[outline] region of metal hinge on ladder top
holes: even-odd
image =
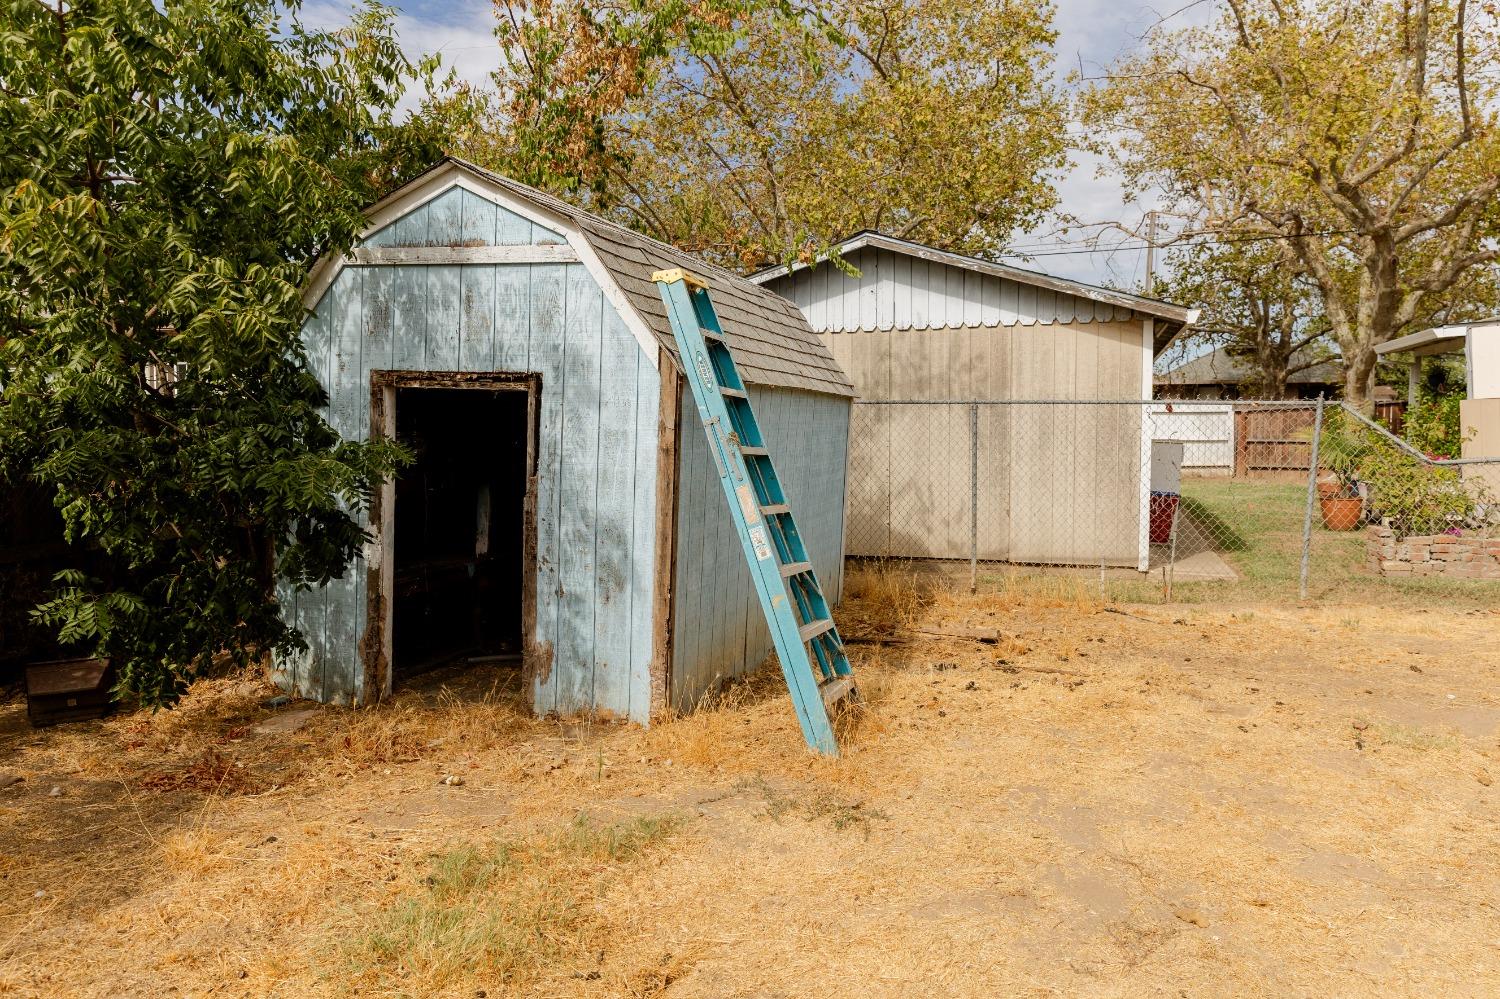
[[[836,755],[837,746],[827,709],[841,699],[857,697],[854,677],[839,633],[774,468],[747,391],[709,297],[709,282],[678,267],[652,274],[664,302],[686,378],[700,413],[720,481],[782,668],[804,737],[815,750]]]

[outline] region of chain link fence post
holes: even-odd
[[[1320,392],[1317,401],[1311,447],[1303,527],[1301,557],[1299,575],[1299,600],[1307,600],[1313,511],[1317,496],[1317,481],[1319,465],[1319,454],[1324,412],[1324,396]]]
[[[978,473],[978,403],[971,403],[969,408],[970,454],[970,576],[970,593],[977,593],[978,508],[979,496]]]

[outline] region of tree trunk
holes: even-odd
[[[1367,417],[1374,413],[1373,399],[1377,358],[1374,347],[1391,339],[1397,331],[1396,314],[1400,297],[1395,243],[1389,231],[1383,229],[1368,236],[1358,291],[1357,321],[1348,342],[1341,344],[1345,357],[1345,401]]]
[[[1273,373],[1267,372],[1267,382],[1268,398],[1280,400],[1289,398],[1288,379],[1285,364]]]
[[[1288,366],[1284,358],[1263,352],[1257,361],[1255,369],[1245,388],[1256,397],[1276,400],[1288,398]]]
[[[1269,399],[1287,399],[1288,365],[1288,354],[1281,345],[1267,337],[1261,344],[1258,360],[1259,371],[1257,377],[1259,383],[1258,388]]]
[[[1344,345],[1345,374],[1344,401],[1366,416],[1373,415],[1373,396],[1377,356],[1374,349],[1375,341],[1367,336],[1354,345]]]

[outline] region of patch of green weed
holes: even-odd
[[[549,965],[588,953],[595,917],[591,906],[622,868],[667,840],[683,826],[682,817],[672,814],[636,818],[626,822],[599,824],[582,812],[571,823],[551,833],[527,839],[461,844],[432,856],[426,873],[403,899],[376,912],[363,914],[361,928],[345,936],[340,945],[358,984],[385,986],[399,979],[399,991],[426,995],[477,971],[501,984],[513,984]]]

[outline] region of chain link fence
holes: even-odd
[[[1159,586],[1167,597],[1175,586],[1246,589],[1267,596],[1324,592],[1351,582],[1423,575],[1500,580],[1500,459],[1444,461],[1422,455],[1379,424],[1334,401],[859,401],[851,422],[847,550],[850,557],[966,563],[972,587],[983,574],[1017,566],[1045,572],[1097,573],[1100,585]]]

